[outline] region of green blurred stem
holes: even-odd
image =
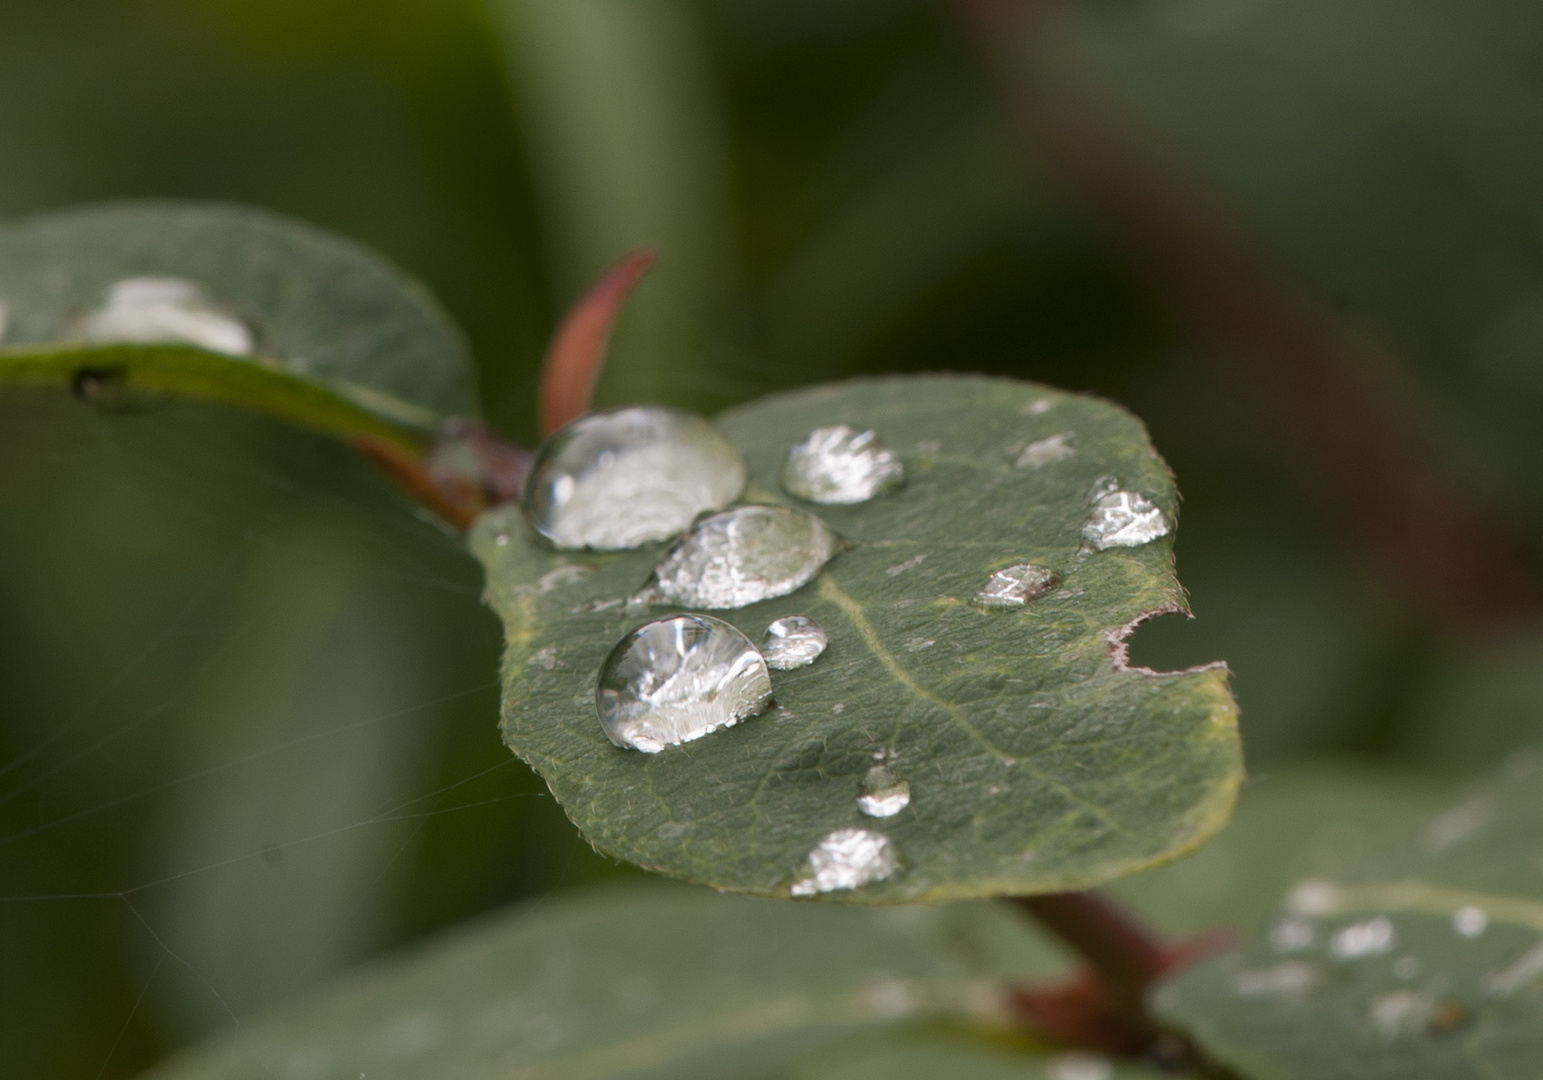
[[[426,428],[436,419],[425,411],[372,390],[346,385],[327,385],[287,373],[263,361],[232,357],[182,345],[110,345],[46,349],[0,350],[0,385],[57,386],[70,389],[84,401],[106,408],[134,409],[168,395],[235,405],[337,436],[369,436],[387,441],[415,455],[423,453],[430,439]],[[350,397],[369,401],[367,409]]]

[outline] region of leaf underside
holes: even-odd
[[[719,614],[757,641],[775,618],[798,613],[816,619],[830,634],[829,649],[811,668],[776,674],[770,712],[697,741],[648,756],[613,746],[602,733],[592,704],[597,670],[613,643],[645,618],[624,616],[613,603],[643,587],[664,548],[602,554],[553,552],[538,543],[513,507],[491,512],[473,529],[472,547],[488,569],[488,598],[506,625],[503,735],[510,747],[539,771],[579,828],[600,851],[673,877],[759,895],[787,896],[812,847],[838,827],[869,827],[889,835],[902,863],[895,877],[825,899],[885,903],[1033,893],[1091,886],[1193,849],[1227,820],[1241,772],[1235,712],[1223,667],[1162,675],[1120,668],[1114,644],[1122,628],[1147,612],[1182,608],[1183,597],[1172,570],[1172,534],[1140,547],[1089,552],[1081,540],[1092,486],[1107,475],[1153,500],[1172,522],[1177,499],[1171,478],[1137,420],[1111,404],[1026,383],[979,377],[930,376],[858,381],[778,395],[724,414],[717,423],[743,454],[750,478],[744,501],[798,503],[780,493],[778,478],[788,448],[815,427],[837,423],[873,428],[904,459],[908,480],[902,491],[857,506],[813,507],[849,545],[816,579],[792,595]],[[1022,609],[983,610],[970,601],[992,572],[1028,560],[1058,571],[1060,586]],[[858,810],[859,784],[879,754],[911,786],[912,802],[896,816],[876,822]],[[1071,458],[1019,469],[1016,458],[1027,444],[1064,432],[1076,451]]]
[[[142,389],[209,397],[266,409],[278,398],[282,416],[314,423],[302,399],[318,397],[306,387],[336,399],[320,426],[346,430],[369,430],[342,418],[351,406],[399,428],[431,429],[444,416],[476,413],[473,366],[460,334],[429,293],[369,249],[309,226],[262,210],[228,205],[150,201],[101,205],[36,217],[0,225],[0,381],[68,381],[81,368],[116,370]],[[233,357],[210,351],[202,360],[172,357],[88,347],[82,329],[89,315],[102,306],[114,284],[132,278],[180,278],[198,287],[217,311],[240,321],[251,333],[254,357]],[[266,370],[266,380],[252,375],[251,368]]]
[[[1543,753],[1523,751],[1496,777],[1429,821],[1411,821],[1407,841],[1325,877],[1307,894],[1299,884],[1281,910],[1273,935],[1259,933],[1240,951],[1200,965],[1162,989],[1155,1004],[1170,1021],[1191,1031],[1212,1055],[1251,1077],[1273,1080],[1402,1080],[1519,1077],[1543,1074],[1543,791]],[[1391,936],[1357,956],[1355,932],[1381,919],[1391,927]],[[1293,925],[1300,940],[1294,945],[1279,927]]]

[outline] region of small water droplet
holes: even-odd
[[[84,318],[80,335],[87,341],[101,343],[186,343],[229,355],[244,356],[252,354],[255,345],[250,329],[239,320],[217,308],[198,284],[184,279],[165,277],[137,277],[120,280],[109,287],[104,305]]]
[[[1333,955],[1341,959],[1350,959],[1380,955],[1390,950],[1395,942],[1394,924],[1385,916],[1378,916],[1369,920],[1344,927],[1333,936],[1330,947]]]
[[[1016,469],[1037,469],[1049,464],[1070,459],[1075,455],[1075,450],[1071,443],[1074,434],[1070,432],[1063,432],[1031,443],[1018,454],[1015,464]]]
[[[1233,976],[1233,990],[1237,997],[1301,997],[1316,985],[1318,978],[1316,970],[1309,964],[1302,961],[1286,961],[1268,968],[1239,972]]]
[[[1053,406],[1054,400],[1047,398],[1042,398],[1026,403],[1021,410],[1022,414],[1032,416],[1041,415],[1049,410]]]
[[[495,545],[500,547],[507,546],[510,541],[510,535],[506,532],[500,532],[495,535],[494,540]]]
[[[898,457],[886,448],[871,429],[859,432],[844,424],[816,429],[802,442],[791,448],[782,473],[783,488],[796,497],[822,504],[856,504],[895,490],[904,482],[904,468]]]
[[[703,520],[658,564],[654,584],[665,599],[686,608],[732,609],[793,592],[811,580],[836,553],[836,538],[822,520],[792,508],[750,505],[733,508]]]
[[[1059,579],[1055,571],[1043,566],[1025,563],[1016,565],[994,572],[988,581],[975,595],[974,601],[983,607],[1000,608],[1023,606],[1054,588]]]
[[[789,616],[771,622],[760,645],[768,667],[778,670],[790,670],[810,665],[823,653],[828,643],[828,636],[819,624],[803,616]]]
[[[892,876],[898,870],[898,861],[891,841],[883,834],[862,828],[845,828],[832,831],[809,853],[807,864],[808,874],[793,885],[791,891],[793,896],[807,896],[834,891],[854,889]]]
[[[942,450],[942,442],[939,440],[921,440],[916,445],[916,450],[920,453],[936,454]]]
[[[532,527],[560,549],[625,550],[678,535],[701,513],[720,509],[736,499],[745,485],[745,469],[737,452],[706,419],[683,411],[659,407],[629,407],[586,414],[548,437],[536,451],[525,482],[522,508]]]
[[[1099,1055],[1081,1051],[1073,1051],[1057,1055],[1050,1064],[1049,1073],[1052,1080],[1111,1080],[1114,1074],[1114,1067],[1109,1060]]]
[[[1161,510],[1143,496],[1128,491],[1118,491],[1098,499],[1093,514],[1083,528],[1083,537],[1100,551],[1114,547],[1133,547],[1143,545],[1169,533],[1169,525]]]
[[[863,780],[861,794],[857,800],[860,811],[869,817],[884,818],[893,816],[909,805],[911,794],[909,784],[887,767],[880,765],[870,769]]]
[[[1276,952],[1285,953],[1299,952],[1313,947],[1316,942],[1316,929],[1312,923],[1301,919],[1286,919],[1275,924],[1270,930],[1269,941]]]
[[[547,671],[552,671],[558,666],[557,649],[553,646],[547,646],[532,654],[526,661],[527,665],[539,667]]]
[[[566,564],[557,567],[543,575],[538,581],[538,589],[543,594],[579,583],[591,576],[593,572],[592,568],[577,564]]]
[[[1457,933],[1466,937],[1477,937],[1484,933],[1488,925],[1488,917],[1486,912],[1481,908],[1474,906],[1465,906],[1454,911],[1452,915],[1452,926]]]
[[[905,648],[907,652],[916,652],[934,646],[937,642],[933,639],[918,636],[908,639],[905,643]]]
[[[898,564],[888,567],[885,572],[889,576],[897,576],[921,565],[926,559],[926,554],[918,554]]]
[[[1115,476],[1105,475],[1098,478],[1090,488],[1087,498],[1089,503],[1096,503],[1103,498],[1120,490],[1120,482]]]
[[[1424,1033],[1436,1007],[1435,1001],[1429,994],[1407,989],[1402,989],[1378,995],[1371,1000],[1366,1015],[1374,1031],[1385,1041],[1390,1042]]]
[[[839,715],[844,711],[845,707],[844,703],[837,703],[832,706],[833,714]]]
[[[1301,881],[1291,889],[1285,901],[1286,907],[1297,914],[1308,916],[1322,916],[1332,914],[1339,908],[1341,897],[1340,888],[1331,882],[1318,880]]]
[[[648,623],[622,638],[601,666],[595,704],[606,735],[617,745],[651,753],[695,739],[761,713],[771,701],[771,683],[763,657],[740,631],[723,621],[704,615],[683,615]]]

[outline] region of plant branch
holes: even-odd
[[[1142,137],[1053,47],[1061,5],[1057,0],[951,0],[1002,85],[1027,143],[1104,221],[1187,329],[1206,346],[1223,380],[1249,407],[1308,484],[1333,506],[1422,612],[1482,632],[1537,619],[1543,608],[1538,566],[1508,519],[1430,452],[1433,444],[1399,389],[1394,360],[1376,344],[1352,330],[1275,270],[1207,191],[1162,149]]]
[[[544,361],[539,394],[539,420],[542,436],[548,435],[589,410],[615,321],[631,291],[658,259],[658,252],[650,247],[629,253],[610,268],[570,310],[552,340]]]

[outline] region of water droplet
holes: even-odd
[[[943,443],[939,440],[923,440],[916,443],[916,450],[920,453],[935,454],[941,452]]]
[[[808,875],[795,883],[791,890],[793,896],[807,896],[834,891],[854,889],[892,876],[898,870],[898,861],[889,838],[881,833],[859,828],[845,828],[832,831],[808,854]]]
[[[494,539],[495,545],[500,547],[507,546],[510,541],[510,535],[506,532],[500,532],[495,535]]]
[[[1269,941],[1276,952],[1285,953],[1299,952],[1313,947],[1316,941],[1316,930],[1313,924],[1301,919],[1287,919],[1276,923],[1270,930]]]
[[[897,576],[921,565],[926,559],[926,554],[918,554],[898,564],[888,567],[885,572],[889,576]]]
[[[1339,888],[1331,882],[1316,880],[1307,880],[1299,883],[1292,888],[1285,901],[1287,908],[1299,915],[1312,916],[1322,916],[1332,914],[1339,908],[1341,897]]]
[[[1089,503],[1096,503],[1101,499],[1120,490],[1120,481],[1112,475],[1105,475],[1098,478],[1091,487],[1087,497]]]
[[[836,553],[836,538],[822,520],[789,507],[740,506],[704,519],[667,555],[656,570],[656,587],[665,599],[680,606],[710,609],[732,609],[792,592],[811,580]]]
[[[1093,513],[1083,529],[1083,537],[1100,551],[1114,547],[1133,547],[1143,545],[1168,533],[1169,525],[1161,510],[1141,495],[1125,491],[1117,491],[1102,497],[1096,502]]]
[[[911,794],[909,784],[887,767],[880,765],[872,768],[867,772],[862,784],[862,792],[857,801],[860,811],[869,817],[884,818],[893,816],[909,805]]]
[[[1385,916],[1378,916],[1369,920],[1345,927],[1336,933],[1331,940],[1331,953],[1341,959],[1350,959],[1380,955],[1390,950],[1395,942],[1394,924]]]
[[[553,646],[547,646],[532,654],[526,661],[527,665],[539,667],[547,671],[552,671],[558,666],[557,649]]]
[[[1032,416],[1041,415],[1049,410],[1053,406],[1054,400],[1047,398],[1042,398],[1030,402],[1024,405],[1021,410],[1022,414]]]
[[[625,636],[613,649],[601,667],[595,702],[603,729],[614,744],[650,753],[696,739],[761,713],[771,701],[771,683],[764,660],[748,639],[732,625],[706,615],[682,615],[648,623]]]
[[[1073,432],[1063,432],[1031,443],[1018,454],[1015,464],[1016,469],[1036,469],[1052,463],[1067,460],[1075,455],[1075,450],[1071,443]]]
[[[870,984],[864,991],[864,997],[870,1011],[877,1016],[887,1019],[893,1019],[912,1013],[923,1003],[924,997],[919,988],[908,982],[891,978],[881,978]]]
[[[872,429],[859,432],[845,424],[816,429],[802,442],[791,447],[782,475],[782,486],[794,496],[821,504],[851,504],[860,503],[898,488],[904,482],[904,469],[898,457],[884,446]]]
[[[1114,1067],[1109,1060],[1099,1055],[1080,1051],[1074,1051],[1057,1055],[1050,1064],[1049,1073],[1052,1080],[1110,1080],[1114,1075]]]
[[[1309,964],[1302,961],[1287,961],[1268,968],[1239,972],[1233,976],[1233,990],[1237,997],[1301,997],[1315,986],[1318,978],[1316,970]]]
[[[988,581],[975,595],[974,599],[977,604],[990,608],[1000,608],[1022,606],[1053,589],[1059,580],[1058,575],[1047,567],[1026,563],[1013,566],[994,572]]]
[[[1367,1016],[1374,1031],[1385,1041],[1390,1042],[1424,1033],[1435,1009],[1435,1001],[1429,994],[1405,989],[1377,995],[1369,1004]]]
[[[916,652],[936,645],[936,640],[918,636],[909,639],[905,642],[904,646],[907,652]]]
[[[819,624],[803,616],[790,616],[776,620],[769,625],[760,647],[768,667],[778,670],[790,670],[810,665],[823,653],[828,643],[828,636]]]
[[[250,329],[239,320],[217,309],[198,285],[185,279],[164,277],[136,277],[118,281],[109,288],[104,305],[84,318],[80,333],[86,341],[101,343],[185,343],[230,355],[243,356],[252,354],[255,345]]]
[[[659,407],[628,407],[584,415],[547,438],[537,450],[526,479],[521,506],[532,527],[560,549],[624,550],[671,538],[686,530],[699,514],[729,505],[743,490],[746,472],[737,452],[704,418],[687,412]]]
[[[1452,917],[1452,926],[1457,933],[1466,937],[1477,937],[1484,933],[1488,924],[1488,916],[1484,910],[1475,906],[1465,906],[1453,912]]]
[[[592,568],[577,564],[566,564],[557,567],[543,575],[538,581],[538,589],[543,594],[581,582],[593,574]]]

